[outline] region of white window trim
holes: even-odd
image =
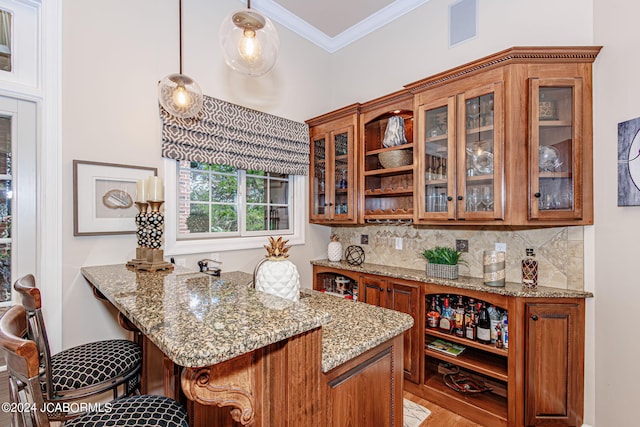
[[[236,236],[225,238],[215,238],[184,240],[177,240],[177,160],[164,159],[165,202],[164,206],[165,220],[165,226],[164,243],[166,256],[194,254],[229,251],[236,250],[262,248],[266,241],[265,236]],[[293,200],[291,207],[293,226],[293,233],[279,234],[275,231],[266,234],[276,236],[280,235],[289,240],[288,245],[303,245],[305,241],[305,187],[304,183],[305,177],[291,175],[291,183],[293,190]]]

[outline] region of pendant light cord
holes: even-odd
[[[182,52],[183,48],[182,41],[182,0],[179,0],[179,74],[183,75],[183,61]]]

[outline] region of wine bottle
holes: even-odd
[[[463,297],[458,295],[458,299],[455,312],[455,335],[461,338],[465,336],[465,329],[464,325],[465,311],[463,301]]]
[[[472,340],[476,340],[476,320],[477,314],[475,308],[475,300],[471,298],[468,302],[468,306],[465,312],[465,338]]]
[[[439,328],[447,333],[451,333],[454,325],[453,311],[450,306],[450,300],[448,296],[444,298],[442,313],[440,319]]]
[[[531,290],[536,290],[538,282],[538,263],[535,259],[534,249],[528,248],[526,250],[526,257],[522,261],[522,284],[524,289]]]
[[[483,301],[482,307],[480,311],[478,316],[477,335],[477,339],[480,343],[487,344],[491,344],[491,327],[489,314],[485,303]]]
[[[438,310],[437,309],[436,298],[437,297],[433,296],[431,302],[431,308],[426,317],[427,323],[427,327],[432,328],[438,328],[439,326],[440,314]]]

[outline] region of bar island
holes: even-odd
[[[402,425],[403,332],[413,325],[413,318],[406,314],[303,289],[298,303],[257,291],[251,287],[252,276],[242,272],[223,273],[222,278],[178,268],[171,272],[137,272],[128,270],[124,265],[82,267],[81,272],[99,297],[109,301],[136,330],[144,351],[143,392],[166,395],[184,403],[189,413],[191,426],[271,426],[300,425],[311,426],[370,425],[385,426]]]

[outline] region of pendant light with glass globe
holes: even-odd
[[[159,82],[158,89],[159,102],[165,110],[174,116],[181,118],[189,118],[197,116],[203,107],[203,94],[198,84],[191,78],[183,73],[182,47],[182,0],[179,0],[179,73],[174,73],[166,76]]]
[[[226,17],[220,29],[220,41],[225,61],[229,67],[238,72],[252,76],[261,76],[271,70],[275,64],[279,47],[279,39],[276,29],[269,19],[251,9],[251,1],[247,1],[247,9],[236,11]]]

